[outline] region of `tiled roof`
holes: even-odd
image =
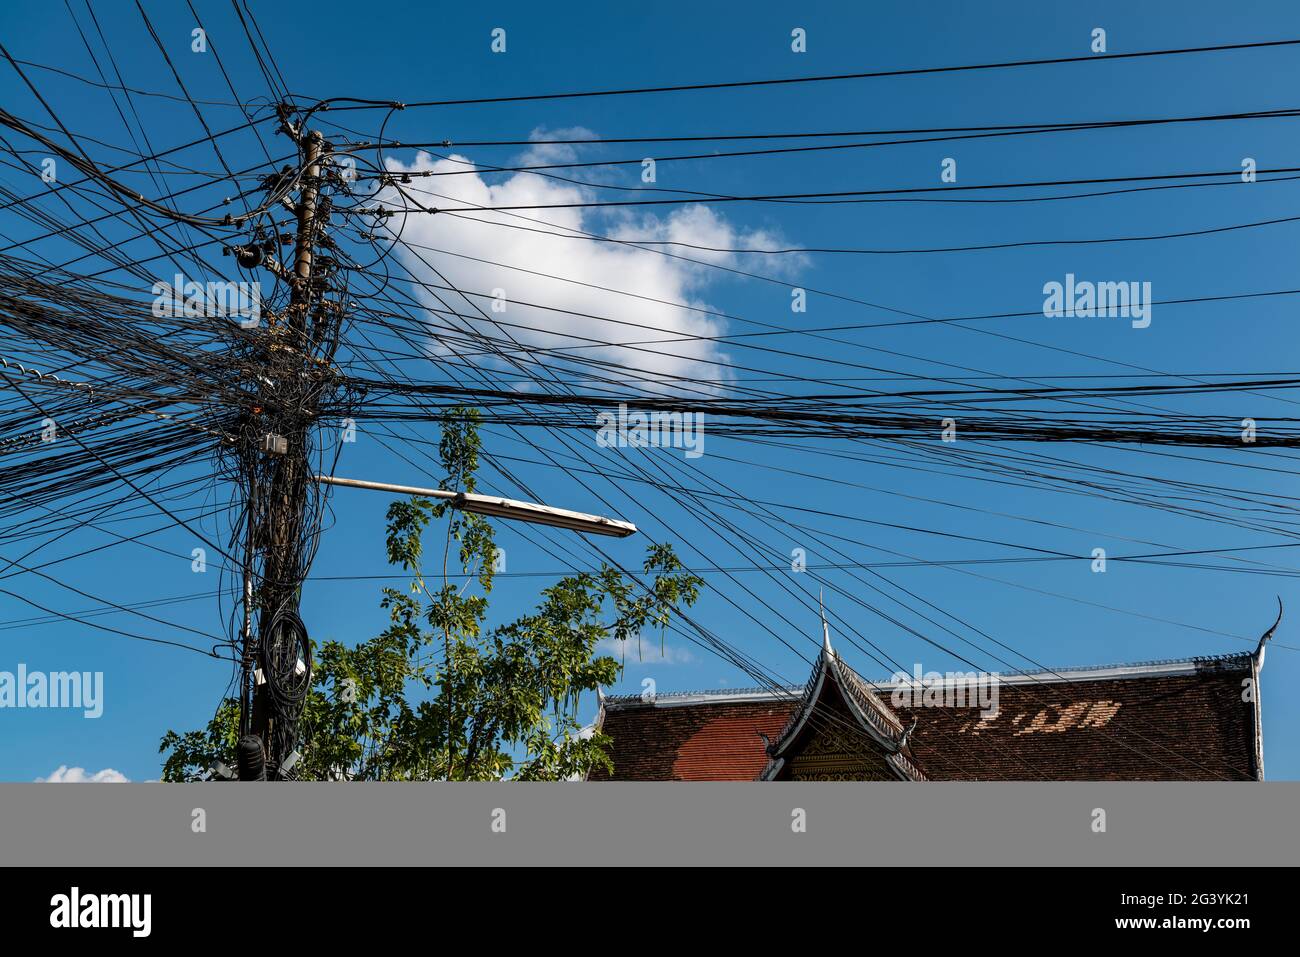
[[[999,709],[994,717],[972,708],[907,706],[893,703],[892,694],[899,686],[888,682],[868,683],[882,700],[890,704],[905,724],[918,720],[907,751],[929,780],[1240,780],[1257,778],[1255,704],[1243,698],[1243,681],[1251,674],[1251,655],[1240,655],[1006,675],[999,684]],[[805,689],[777,691],[723,691],[661,696],[651,703],[637,698],[606,698],[602,729],[613,739],[614,780],[753,780],[768,761],[760,733],[774,740],[782,733]]]

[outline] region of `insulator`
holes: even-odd
[[[247,245],[234,248],[234,251],[238,265],[245,269],[254,269],[261,265],[265,258],[265,250],[259,245]]]

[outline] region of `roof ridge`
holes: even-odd
[[[1151,659],[1129,662],[997,672],[1001,677],[1013,677],[1110,670],[1124,668],[1137,668],[1179,664],[1205,664],[1251,658],[1252,652],[1242,651],[1215,655],[1205,655],[1177,658]],[[657,693],[652,700],[710,697],[722,698],[766,695],[775,699],[785,696],[800,696],[805,690],[805,685],[784,685],[778,690],[761,686],[738,688],[705,689]],[[606,695],[605,702],[619,704],[644,701],[642,694],[631,693],[623,695]],[[861,681],[872,686],[887,684],[893,679],[872,680],[867,678],[841,660],[839,664]]]
[[[1130,662],[1119,662],[1091,665],[1048,667],[1001,672],[995,672],[1001,677],[1014,677],[1075,672],[1102,671],[1118,669],[1127,669],[1182,664],[1193,664],[1214,663],[1238,659],[1247,659],[1252,657],[1252,652],[1242,651],[1212,655],[1203,655],[1178,658],[1148,659]],[[891,679],[875,681],[863,678],[873,684],[887,684]]]
[[[706,696],[729,697],[753,696],[763,694],[778,697],[784,695],[797,695],[802,692],[804,685],[781,686],[779,690],[761,686],[689,690],[658,693],[652,696],[651,700],[671,698],[682,698]],[[605,702],[617,702],[640,701],[644,699],[644,695],[640,693],[630,693],[619,695],[605,695]]]

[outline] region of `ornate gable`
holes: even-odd
[[[766,747],[769,759],[760,780],[924,780],[924,775],[905,754],[910,731],[863,679],[841,662],[831,646],[828,627],[823,616],[823,648],[801,698],[780,736]]]

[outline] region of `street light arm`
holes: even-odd
[[[318,475],[313,478],[317,483],[346,487],[373,490],[445,500],[453,507],[466,511],[493,517],[563,528],[575,531],[624,538],[637,533],[637,527],[630,522],[534,503],[473,493],[460,493],[439,489],[420,488],[373,481]]]

